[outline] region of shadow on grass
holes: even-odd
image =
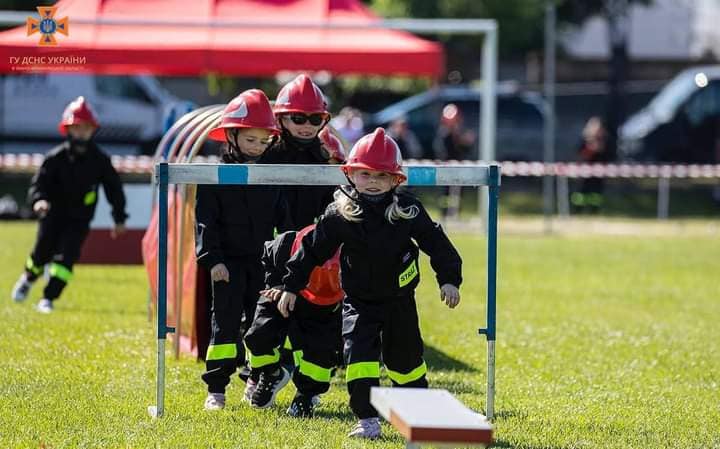
[[[495,419],[521,418],[527,418],[528,416],[527,411],[519,410],[503,410],[495,412]]]
[[[342,410],[326,410],[320,409],[315,411],[314,418],[329,419],[334,419],[346,421],[350,423],[354,422],[357,419],[348,407]]]
[[[148,314],[146,310],[140,310],[132,309],[132,310],[120,308],[99,308],[85,307],[69,304],[60,304],[56,309],[58,310],[76,313],[81,313],[99,315],[128,316],[147,316]]]
[[[543,445],[541,446],[534,446],[523,444],[519,445],[515,445],[505,440],[500,439],[493,442],[495,443],[487,448],[511,448],[534,449],[567,449],[564,447]]]
[[[424,358],[430,370],[437,370],[460,371],[473,372],[478,371],[477,368],[471,366],[459,360],[449,356],[430,345],[425,345]]]

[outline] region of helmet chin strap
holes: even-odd
[[[355,184],[346,173],[345,177],[352,189],[350,192],[346,191],[345,186],[340,186],[340,191],[346,196],[353,201],[362,204],[364,201],[371,205],[381,203],[389,195],[391,196],[395,194],[398,185],[393,186],[389,191],[374,195],[359,192]]]
[[[230,137],[227,141],[227,150],[224,155],[227,158],[228,162],[239,163],[254,162],[258,160],[262,157],[262,153],[258,155],[249,155],[241,151],[237,143],[237,139],[238,131],[233,129],[230,133]]]
[[[88,149],[89,145],[93,139],[92,135],[89,139],[83,139],[77,138],[68,133],[67,140],[70,146],[71,152],[76,155],[82,155],[86,153]]]

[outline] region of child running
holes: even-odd
[[[35,245],[25,264],[25,269],[12,292],[12,297],[17,303],[25,300],[34,282],[42,275],[45,265],[49,263],[49,279],[36,309],[42,313],[51,313],[57,300],[72,277],[74,264],[80,256],[82,246],[88,234],[97,204],[99,186],[102,185],[108,201],[112,206],[112,215],[115,225],[111,233],[112,239],[125,232],[126,202],[120,178],[112,165],[110,157],[103,152],[93,140],[100,125],[88,101],[81,96],[69,103],[64,111],[59,126],[60,133],[67,137],[66,141],[49,152],[37,174],[33,178],[29,196],[33,210],[40,218]]]
[[[273,107],[281,132],[273,141],[267,153],[268,163],[289,164],[329,164],[339,162],[328,145],[324,145],[320,132],[325,128],[330,119],[330,114],[327,110],[327,104],[320,88],[306,74],[301,74],[280,89]],[[286,186],[284,190],[290,210],[292,221],[298,230],[314,223],[333,199],[334,186]]]
[[[440,299],[453,309],[460,302],[461,258],[441,227],[432,221],[418,199],[395,190],[406,178],[401,169],[402,160],[396,143],[379,128],[355,143],[345,165],[341,166],[351,186],[335,191],[335,200],[318,222],[314,231],[303,238],[301,248],[289,261],[281,292],[265,292],[273,296],[280,295],[278,309],[283,316],[289,316],[296,308],[298,294],[306,284],[314,267],[326,261],[341,247],[341,279],[346,295],[343,307],[343,330],[346,379],[350,397],[350,407],[359,420],[348,436],[375,439],[381,435],[378,413],[369,402],[370,387],[379,385],[381,354],[387,375],[395,386],[427,388],[428,384],[414,291],[419,282],[418,247],[429,256],[440,287]]]
[[[263,287],[263,269],[260,261],[265,241],[271,240],[276,226],[282,230],[291,229],[286,207],[280,189],[267,186],[217,185],[198,185],[196,208],[196,254],[198,264],[209,270],[212,286],[211,336],[206,358],[206,370],[202,377],[208,388],[208,395],[203,406],[208,410],[219,410],[225,408],[225,389],[238,366],[244,362],[244,348],[238,344],[243,316],[249,321],[253,317],[260,291]],[[263,91],[252,89],[240,94],[227,105],[222,114],[221,124],[209,132],[210,139],[226,142],[222,156],[222,163],[252,163],[260,161],[273,135],[278,132],[269,101]],[[247,387],[252,390],[252,382],[248,382]]]
[[[273,241],[265,243],[265,250],[262,260],[265,270],[265,282],[269,290],[263,291],[258,305],[253,323],[245,337],[245,342],[250,355],[251,379],[260,371],[259,382],[251,398],[251,405],[259,409],[271,406],[278,391],[287,383],[289,376],[286,368],[281,365],[279,349],[287,335],[293,343],[296,357],[296,365],[292,376],[297,392],[287,412],[292,417],[311,417],[320,394],[328,392],[332,370],[337,361],[336,353],[341,341],[341,302],[344,296],[339,277],[339,251],[329,260],[322,265],[314,268],[307,286],[299,292],[295,309],[289,317],[281,315],[276,305],[280,291],[272,288],[281,285],[286,272],[286,264],[290,257],[298,252],[303,237],[314,230],[315,225],[311,225],[298,232],[291,231],[278,235]]]

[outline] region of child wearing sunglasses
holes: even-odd
[[[281,132],[269,149],[267,159],[268,163],[289,164],[328,164],[336,161],[327,145],[323,145],[320,134],[330,120],[330,116],[324,96],[319,87],[306,74],[301,74],[280,89],[274,105],[274,110]],[[332,194],[335,188],[331,186],[301,186],[284,188],[294,225],[299,229],[314,223],[333,199]]]
[[[198,264],[209,271],[212,295],[211,336],[206,356],[206,370],[202,377],[209,391],[203,407],[207,410],[219,410],[225,408],[225,390],[234,372],[245,360],[242,325],[243,321],[252,322],[260,291],[264,286],[264,271],[261,261],[265,241],[272,239],[276,227],[283,231],[291,228],[285,202],[280,189],[270,186],[218,185],[198,185],[196,200],[196,255]],[[272,137],[279,132],[269,101],[262,91],[253,89],[241,93],[224,108],[220,124],[209,132],[208,138],[225,143],[221,159],[223,163],[260,163]],[[245,395],[249,396],[255,386],[254,379],[248,379]]]
[[[370,402],[370,388],[379,385],[381,359],[392,385],[409,388],[426,388],[428,384],[414,290],[419,283],[418,248],[428,254],[440,289],[440,299],[452,309],[460,303],[461,258],[442,228],[432,221],[421,202],[408,194],[395,192],[398,185],[406,179],[401,167],[402,161],[398,144],[378,127],[374,132],[363,137],[354,146],[342,168],[351,186],[337,189],[334,201],[317,223],[315,230],[302,238],[300,250],[286,263],[287,271],[281,287],[264,291],[263,296],[279,298],[278,309],[282,316],[292,316],[298,308],[298,294],[307,283],[313,269],[327,260],[340,248],[341,285],[345,292],[342,315],[347,388],[350,394],[350,407],[359,420],[349,433],[351,437],[374,439],[381,435],[378,413]]]

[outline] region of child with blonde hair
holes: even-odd
[[[406,178],[401,169],[402,158],[396,142],[380,128],[358,140],[342,167],[351,187],[335,191],[335,200],[320,219],[314,231],[303,238],[301,248],[288,262],[283,284],[272,296],[279,296],[278,309],[284,317],[294,311],[297,294],[304,288],[314,267],[323,264],[340,248],[341,280],[346,296],[343,307],[343,331],[347,386],[350,394],[350,407],[359,420],[348,436],[372,439],[380,437],[380,426],[377,412],[369,401],[370,387],[379,385],[381,356],[388,376],[396,386],[424,388],[428,385],[414,292],[419,282],[418,248],[430,256],[430,263],[437,275],[441,299],[452,309],[460,302],[461,258],[441,227],[432,221],[419,200],[395,189]]]

